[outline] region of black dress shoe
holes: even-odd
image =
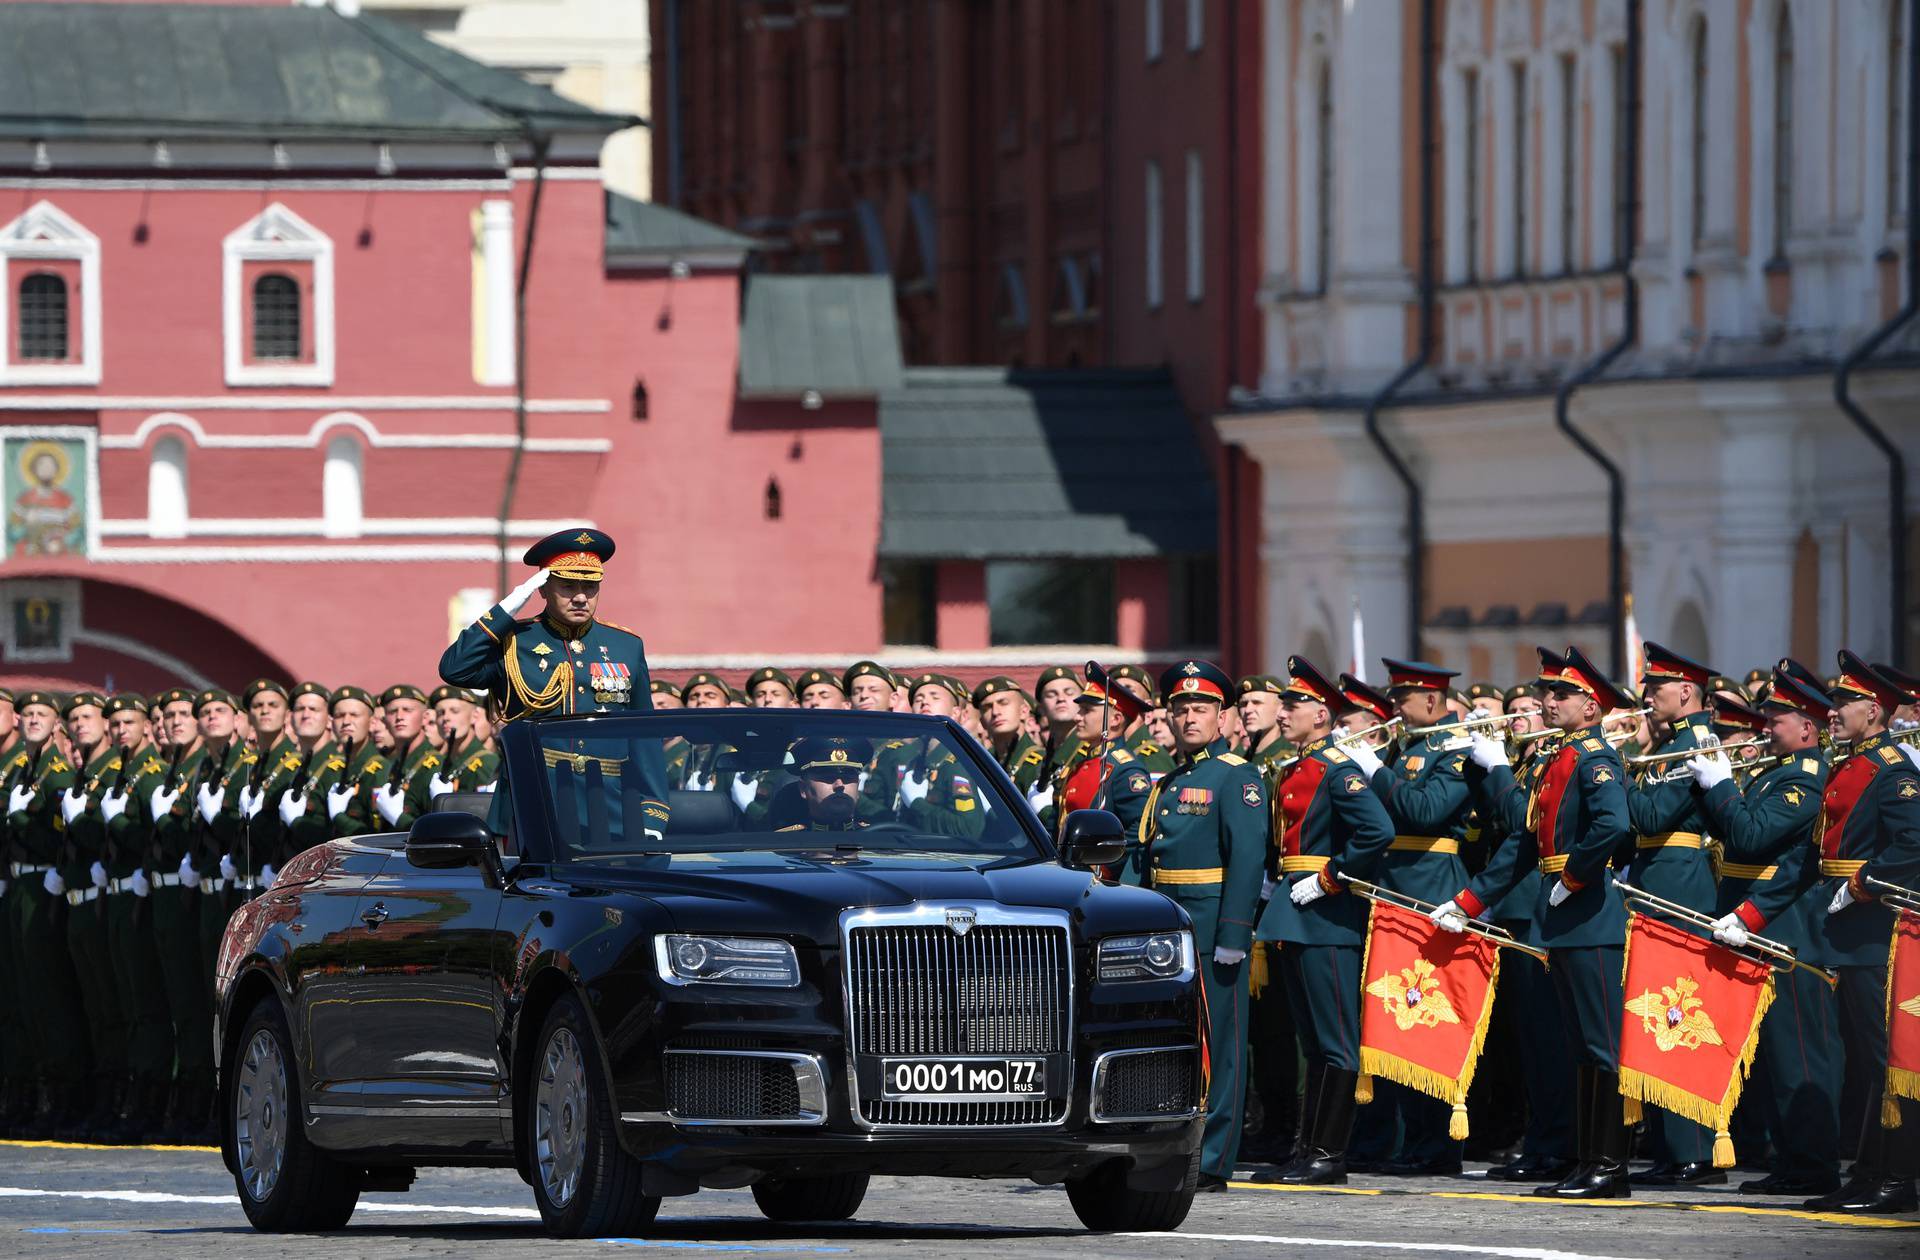
[[[1869,1183],[1857,1194],[1836,1205],[1835,1210],[1850,1214],[1888,1214],[1920,1211],[1920,1198],[1916,1197],[1915,1181],[1886,1179]]]
[[[1226,1179],[1215,1175],[1202,1173],[1198,1176],[1195,1193],[1223,1193],[1228,1191],[1229,1187]]]
[[[1627,1168],[1623,1162],[1601,1162],[1580,1166],[1573,1176],[1553,1185],[1537,1187],[1533,1192],[1536,1197],[1578,1200],[1628,1198],[1631,1193]]]
[[[1456,1156],[1435,1156],[1424,1159],[1410,1159],[1390,1161],[1382,1171],[1389,1176],[1458,1176],[1462,1170],[1461,1160]],[[1349,1162],[1349,1171],[1353,1167]]]
[[[1879,1178],[1857,1175],[1851,1177],[1840,1187],[1823,1195],[1809,1199],[1803,1203],[1803,1209],[1815,1211],[1829,1211],[1836,1210],[1849,1201],[1863,1197],[1874,1187],[1879,1184]]]
[[[1378,1175],[1387,1173],[1391,1165],[1391,1161],[1382,1159],[1354,1158],[1343,1161],[1347,1172],[1358,1175]]]
[[[1838,1175],[1825,1179],[1797,1178],[1776,1174],[1770,1174],[1763,1178],[1741,1183],[1738,1187],[1738,1193],[1745,1195],[1768,1196],[1818,1196],[1833,1193],[1839,1186]]]
[[[1308,1152],[1294,1164],[1273,1178],[1273,1184],[1313,1186],[1346,1184],[1349,1170],[1347,1163],[1341,1155],[1319,1150]]]
[[[1574,1170],[1575,1164],[1573,1160],[1536,1156],[1520,1158],[1509,1164],[1490,1167],[1486,1174],[1488,1180],[1514,1183],[1557,1182],[1565,1178]]]
[[[1714,1168],[1709,1161],[1693,1161],[1688,1163],[1667,1165],[1631,1175],[1631,1184],[1653,1186],[1698,1186],[1724,1184],[1727,1180],[1726,1170]]]

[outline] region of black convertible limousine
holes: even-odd
[[[503,728],[503,780],[498,794],[444,797],[406,833],[340,839],[304,852],[230,922],[216,969],[223,1154],[250,1222],[263,1231],[333,1230],[348,1221],[362,1191],[405,1190],[421,1165],[511,1166],[530,1184],[548,1231],[559,1237],[642,1233],[664,1197],[747,1185],[771,1220],[842,1220],[856,1213],[871,1174],[1027,1179],[1065,1186],[1079,1219],[1093,1230],[1174,1229],[1185,1219],[1194,1190],[1206,1085],[1200,1000],[1189,920],[1168,898],[1097,877],[1124,844],[1116,818],[1094,810],[1069,816],[1059,851],[1003,771],[948,719],[801,710],[721,710],[533,719]]]

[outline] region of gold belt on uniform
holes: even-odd
[[[1705,843],[1705,838],[1699,833],[1673,831],[1640,836],[1636,841],[1637,848],[1643,850],[1670,848],[1701,849]]]
[[[1820,869],[1822,877],[1833,877],[1850,878],[1861,870],[1866,864],[1866,860],[1838,859],[1829,859],[1823,858],[1820,862]]]
[[[1458,840],[1448,837],[1407,836],[1402,835],[1394,838],[1389,847],[1391,851],[1437,853],[1457,856],[1460,851],[1460,844]]]
[[[1224,868],[1218,867],[1211,868],[1167,869],[1156,867],[1151,870],[1152,882],[1156,885],[1218,885],[1224,881]]]
[[[1281,863],[1281,871],[1288,873],[1311,871],[1317,872],[1325,869],[1330,864],[1330,858],[1326,856],[1306,855],[1282,856]]]
[[[1765,866],[1750,864],[1724,862],[1719,865],[1719,874],[1722,879],[1727,878],[1751,880],[1762,880],[1774,878],[1778,873],[1778,865],[1769,865]]]
[[[1559,874],[1565,869],[1569,856],[1562,854],[1541,857],[1538,862],[1538,869],[1545,874]]]

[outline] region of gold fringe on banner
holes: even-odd
[[[1880,1118],[1880,1127],[1884,1130],[1896,1130],[1902,1127],[1902,1118],[1898,1099],[1890,1094],[1883,1093]]]
[[[1717,1169],[1730,1169],[1736,1166],[1736,1153],[1729,1131],[1723,1127],[1716,1131],[1712,1149],[1712,1166]]]
[[[1880,1125],[1883,1130],[1897,1130],[1903,1125],[1898,1098],[1920,1100],[1920,1071],[1893,1067],[1890,1063],[1887,1069],[1881,1108]],[[1894,965],[1900,941],[1900,927],[1910,912],[1900,911],[1896,917],[1895,929],[1890,940],[1885,997],[1885,1020],[1890,1031],[1893,1027],[1894,1011],[1896,1007],[1894,987],[1895,970]]]
[[[1468,1113],[1464,1102],[1452,1105],[1448,1131],[1450,1141],[1465,1141],[1470,1135]]]
[[[1366,1067],[1365,1050],[1362,1054],[1362,1069],[1357,1078],[1354,1093],[1355,1103],[1362,1105],[1370,1105],[1374,1100],[1374,1090],[1372,1076]]]
[[[1252,942],[1249,972],[1249,995],[1258,998],[1269,983],[1269,970],[1268,949],[1272,947],[1267,942]]]
[[[1628,1126],[1636,1126],[1643,1122],[1644,1118],[1642,1105],[1638,1098],[1630,1097],[1622,1097],[1622,1113],[1623,1123]]]

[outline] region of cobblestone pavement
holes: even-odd
[[[1920,1216],[1872,1221],[1797,1212],[1784,1205],[1741,1198],[1725,1187],[1668,1195],[1645,1194],[1617,1207],[1556,1204],[1491,1191],[1479,1177],[1421,1180],[1358,1178],[1344,1191],[1283,1191],[1242,1185],[1226,1195],[1202,1196],[1178,1235],[1092,1235],[1081,1229],[1060,1189],[1013,1183],[876,1178],[856,1221],[840,1225],[775,1226],[761,1219],[747,1190],[715,1191],[667,1201],[649,1238],[560,1243],[543,1238],[528,1190],[510,1171],[424,1169],[410,1194],[367,1194],[343,1235],[267,1238],[250,1231],[217,1155],[210,1150],[120,1149],[0,1143],[0,1256],[283,1257],[498,1257],[521,1260],[578,1248],[782,1256],[975,1256],[990,1249],[1005,1260],[1059,1257],[1361,1256],[1394,1254],[1552,1260],[1671,1257],[1678,1260],[1920,1256]]]

